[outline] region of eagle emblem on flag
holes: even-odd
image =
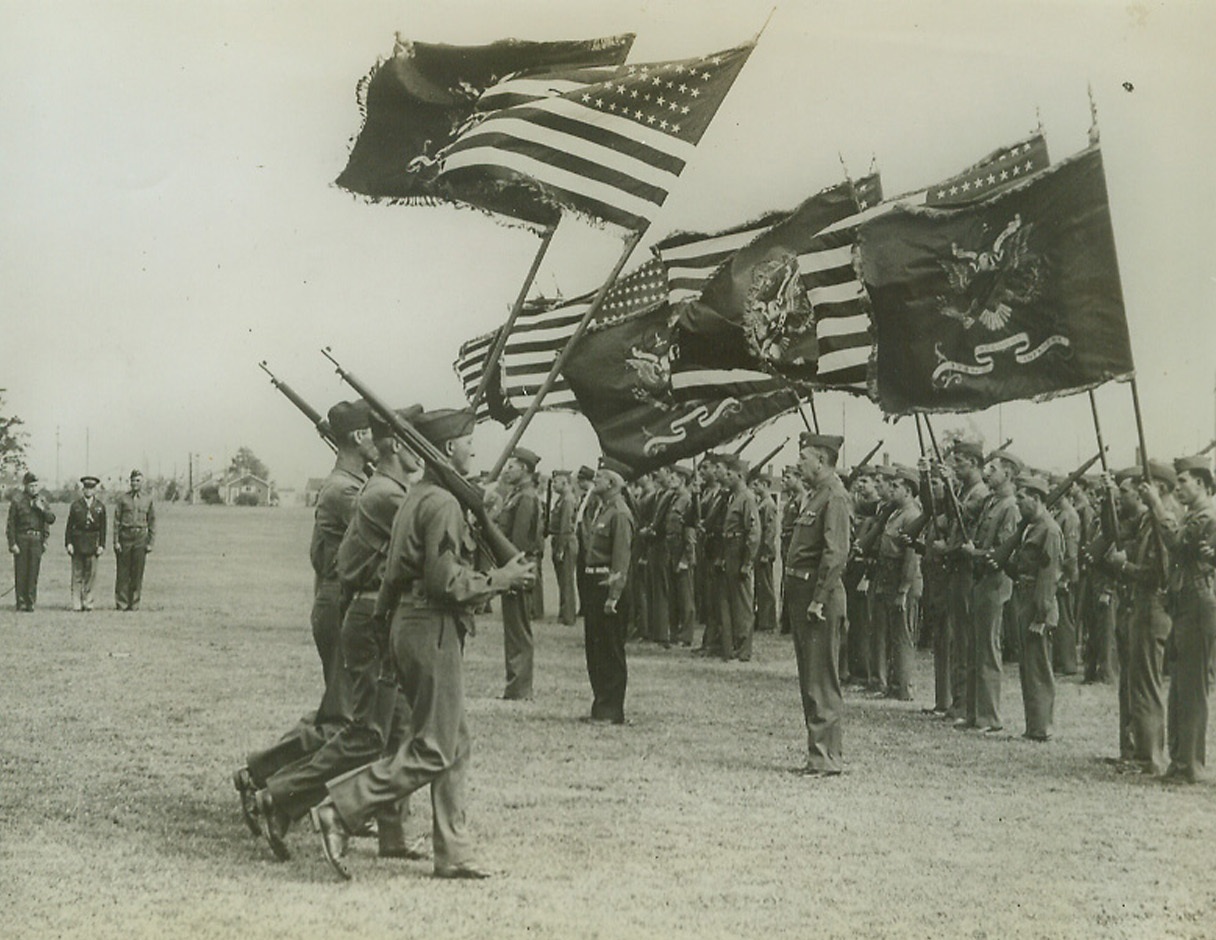
[[[1033,223],[1023,224],[1020,213],[1014,216],[987,248],[981,245],[974,250],[960,248],[956,242],[951,245],[951,257],[940,263],[947,276],[952,294],[938,297],[939,312],[944,316],[959,321],[968,330],[978,323],[991,332],[1001,330],[1009,323],[1015,309],[1036,302],[1042,293],[1046,279],[1045,258],[1030,249],[1030,237],[1035,227]]]
[[[751,354],[769,365],[783,364],[788,349],[798,340],[800,349],[805,348],[807,333],[814,339],[815,323],[814,312],[801,279],[797,256],[784,249],[780,254],[759,264],[754,268],[742,314],[742,328]],[[811,361],[803,352],[798,365],[814,365],[818,358],[815,344],[811,343]]]
[[[665,408],[672,404],[672,386],[671,382],[673,350],[669,332],[664,333],[652,328],[642,335],[641,342],[632,345],[625,359],[626,366],[634,373],[635,383],[631,390],[635,398]]]

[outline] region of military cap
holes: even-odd
[[[1016,487],[1032,491],[1044,498],[1047,497],[1050,491],[1050,485],[1047,480],[1043,476],[1032,473],[1020,473],[1016,479]]]
[[[595,471],[590,467],[586,465],[581,465],[577,473],[578,479],[585,482],[589,482],[594,479]]]
[[[472,433],[475,421],[474,414],[471,409],[438,409],[424,412],[415,419],[414,426],[430,443],[438,447],[451,440],[463,437]]]
[[[608,471],[617,475],[623,480],[629,480],[633,475],[632,468],[627,464],[610,456],[604,455],[599,458],[598,465],[598,469]]]
[[[1166,483],[1172,487],[1176,484],[1177,477],[1173,468],[1161,461],[1154,459],[1149,459],[1149,472],[1151,478]],[[1120,483],[1126,480],[1139,480],[1143,478],[1143,471],[1142,466],[1138,465],[1115,472],[1115,480]]]
[[[142,471],[138,469],[134,469],[130,472],[129,479],[133,480],[137,478],[137,477],[142,478],[144,475]]]
[[[723,454],[718,459],[718,463],[725,469],[742,473],[746,473],[748,468],[747,463],[743,458],[735,454]]]
[[[340,402],[331,407],[327,415],[327,419],[331,432],[341,438],[352,432],[370,427],[371,409],[363,400],[354,402],[346,401]]]
[[[1213,474],[1212,465],[1207,455],[1194,455],[1174,459],[1174,468],[1178,474],[1187,471],[1202,474],[1206,473],[1210,481]]]
[[[369,426],[374,437],[379,438],[388,437],[393,433],[391,427],[377,414],[373,412],[369,418]],[[395,410],[394,415],[407,425],[412,425],[417,418],[424,412],[421,404],[413,404],[405,408]]]
[[[799,449],[810,447],[829,451],[835,459],[844,443],[844,438],[840,436],[815,434],[810,432],[801,432],[799,439]]]
[[[1127,480],[1139,480],[1142,476],[1142,469],[1139,465],[1116,470],[1113,475],[1116,483],[1121,483]]]
[[[517,447],[512,451],[511,458],[519,461],[525,465],[530,472],[535,472],[540,461],[540,457],[532,451],[526,448],[521,447]]]
[[[671,470],[682,477],[684,480],[688,480],[692,478],[694,472],[692,468],[677,463],[670,466]]]
[[[890,479],[896,477],[895,467],[887,464],[873,465],[873,475],[879,477]]]
[[[100,484],[100,479],[98,477],[91,475],[85,475],[80,478],[81,485],[85,487],[95,487]]]
[[[561,477],[570,477],[573,473],[569,470],[565,469],[556,469],[551,472],[551,477],[555,479]]]
[[[962,439],[960,439],[954,442],[950,452],[954,454],[970,457],[982,462],[984,459],[984,453],[982,445],[978,442]]]
[[[1023,473],[1026,469],[1024,462],[1006,450],[997,450],[987,455],[985,462],[989,462],[993,460],[1001,460],[1013,468],[1015,472],[1019,474]]]
[[[26,471],[23,476],[22,481],[24,486],[25,485],[38,482],[38,478],[34,472],[30,471]]]
[[[894,477],[909,483],[915,492],[920,483],[920,475],[918,470],[914,468],[902,465],[896,465],[892,468]]]

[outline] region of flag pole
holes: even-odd
[[[808,402],[814,427],[814,431],[816,434],[820,433],[820,424],[818,419],[813,390],[808,390]]]
[[[567,359],[575,345],[585,332],[590,321],[599,310],[608,291],[645,233],[645,227],[632,232],[626,240],[623,251],[609,275],[601,286],[558,357],[554,362],[546,378],[529,405],[528,409],[517,423],[509,440],[490,473],[490,480],[496,479],[550,390],[556,382]]]
[[[1103,473],[1109,475],[1109,468],[1103,436],[1101,429],[1094,390],[1090,389],[1088,393],[1097,443],[1099,448],[1100,458]],[[1118,527],[1117,523],[1118,513],[1113,492],[1104,485],[1103,488],[1107,505],[1106,509],[1112,524],[1111,530],[1114,537],[1115,546],[1119,548]]]
[[[500,360],[511,330],[522,310],[528,293],[556,231],[556,224],[546,229],[536,254],[506,322],[500,329],[491,350],[486,358],[482,375],[471,402],[472,410],[476,412],[485,395],[492,377],[493,372]]]

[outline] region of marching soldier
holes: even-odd
[[[114,550],[116,558],[115,602],[117,609],[129,611],[139,610],[147,555],[152,552],[155,535],[155,512],[152,497],[144,493],[144,476],[138,469],[130,473],[130,487],[128,492],[119,495],[115,503],[114,522]]]
[[[488,573],[477,572],[472,561],[476,545],[460,503],[429,469],[409,491],[394,520],[381,584],[372,619],[389,627],[388,641],[399,685],[410,709],[410,725],[395,752],[326,784],[330,796],[311,811],[314,828],[320,833],[325,858],[338,875],[347,881],[353,876],[346,855],[348,840],[379,812],[396,805],[420,787],[431,785],[434,877],[450,879],[481,879],[489,875],[475,865],[466,823],[467,778],[471,745],[464,709],[464,638],[475,631],[474,610],[490,595],[529,588],[536,569],[520,555]],[[471,409],[424,412],[413,425],[434,446],[444,452],[458,473],[467,473],[473,454],[471,438],[475,420]]]
[[[842,699],[839,671],[839,644],[846,612],[842,579],[850,548],[849,498],[834,468],[844,438],[805,432],[801,435],[799,469],[811,489],[793,530],[785,577],[808,745],[808,763],[794,772],[811,777],[833,776],[841,773],[843,744]]]
[[[71,557],[71,598],[73,609],[77,611],[93,610],[93,590],[95,583],[98,557],[104,552],[107,530],[107,515],[105,506],[95,493],[100,481],[96,476],[87,475],[80,478],[83,494],[72,502],[69,508],[65,529],[65,549]]]
[[[28,471],[23,474],[23,489],[12,498],[7,519],[6,532],[9,549],[14,561],[15,598],[17,611],[33,612],[36,602],[41,560],[50,528],[56,518],[44,494],[39,491],[38,478],[33,472]]]
[[[1053,732],[1055,689],[1052,661],[1052,634],[1060,620],[1057,589],[1065,552],[1064,537],[1058,524],[1046,507],[1049,485],[1040,475],[1022,474],[1016,480],[1016,498],[1020,514],[1027,524],[1009,562],[1009,573],[1016,582],[1012,594],[1016,621],[1020,636],[1019,670],[1025,714],[1025,738],[1041,742],[1049,741]]]
[[[634,520],[623,496],[628,466],[609,457],[602,457],[594,479],[595,514],[587,524],[587,542],[583,581],[586,592],[583,599],[586,661],[593,697],[590,715],[584,720],[622,725],[625,721],[624,706],[628,674],[626,658],[626,625],[618,607],[627,585],[631,551],[634,540]]]
[[[496,517],[496,523],[512,543],[533,563],[538,558],[543,540],[540,503],[534,483],[534,474],[540,458],[527,448],[517,447],[504,465],[501,480],[510,490]],[[530,594],[505,593],[501,600],[503,620],[504,654],[506,678],[503,698],[507,700],[530,700],[533,694],[533,668],[534,646],[531,618]]]

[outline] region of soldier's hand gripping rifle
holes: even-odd
[[[262,360],[258,365],[269,377],[274,387],[279,391],[309,419],[319,435],[335,454],[338,448],[327,420],[299,396],[290,386],[278,379],[269,369],[266,361]]]
[[[503,566],[522,554],[492,521],[486,508],[481,491],[453,467],[445,455],[411,425],[403,420],[365,385],[340,365],[327,347],[321,352],[335,367],[338,375],[369,404],[383,422],[390,427],[401,443],[417,454],[427,468],[473,517],[478,523],[485,546],[495,565]]]
[[[773,460],[789,441],[790,437],[786,437],[783,441],[769,452],[754,466],[749,469],[747,476],[747,482],[750,483],[757,479],[759,475],[766,465]]]
[[[863,458],[849,473],[842,481],[846,490],[849,490],[854,485],[861,474],[883,445],[884,441],[880,440],[874,446]]]
[[[1031,520],[1023,519],[1020,523],[1017,531],[1000,545],[977,561],[977,566],[986,569],[985,573],[1005,569],[1008,565],[1015,550],[1019,546]],[[1100,451],[1083,463],[1049,493],[1045,501],[1045,508],[1049,511],[1059,503],[1073,486],[1102,456]]]

